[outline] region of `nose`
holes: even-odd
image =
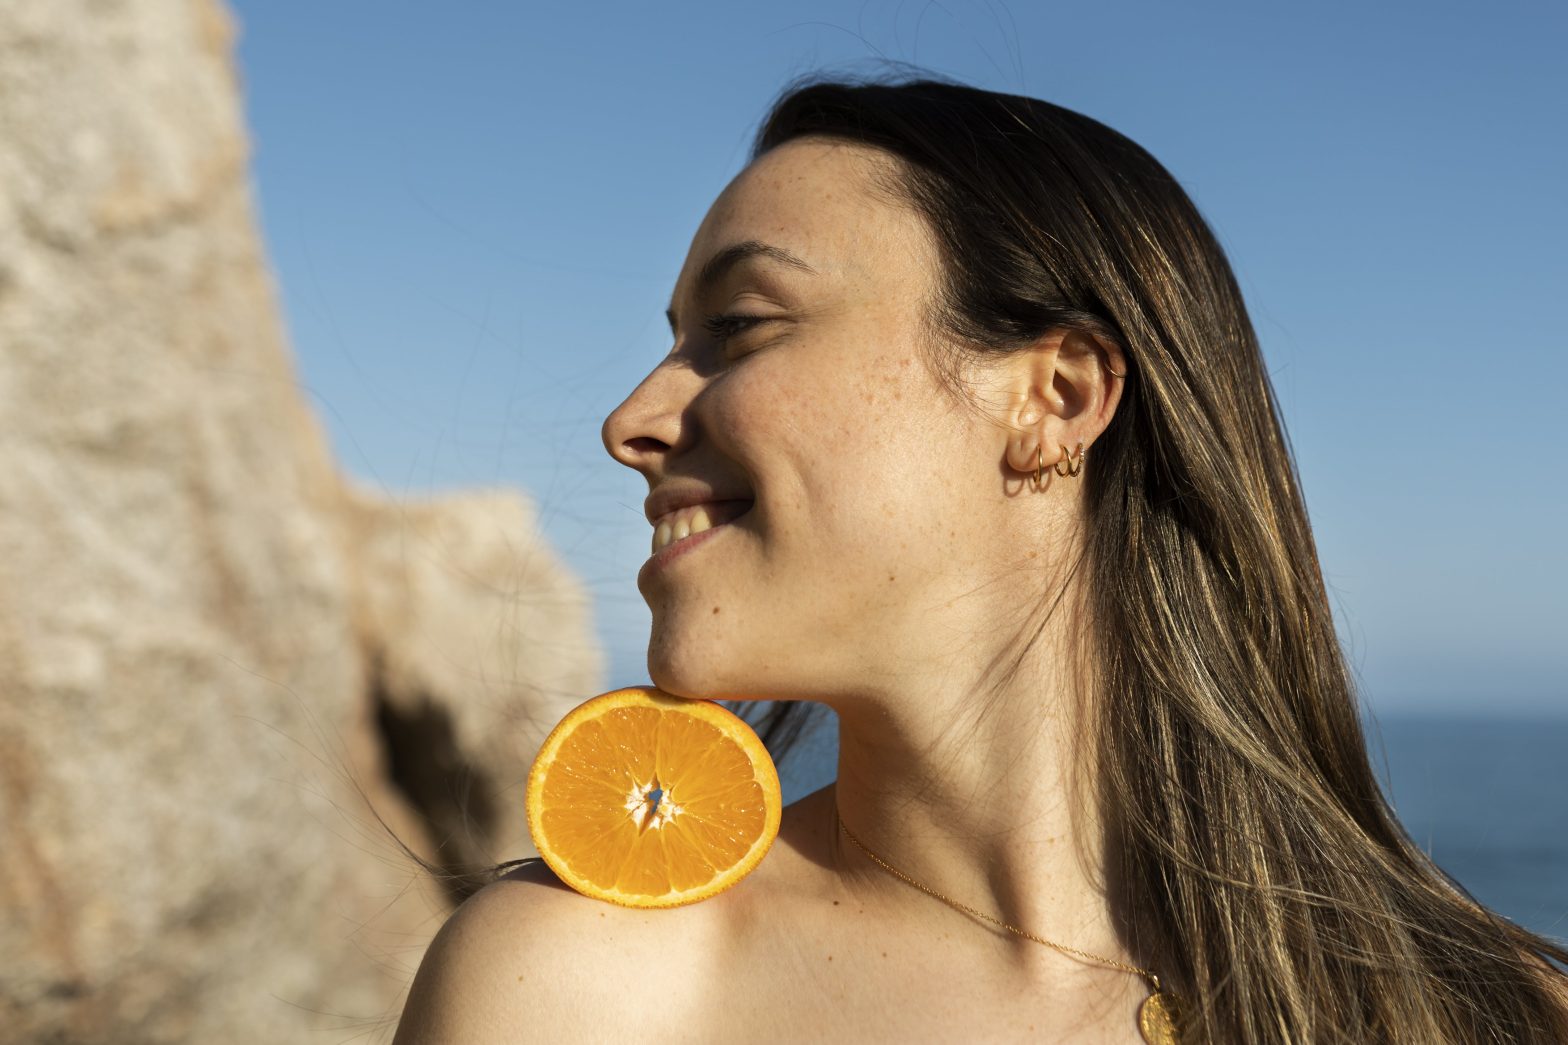
[[[656,367],[604,421],[601,431],[601,438],[610,456],[620,463],[641,472],[651,480],[655,469],[672,450],[689,437],[688,407],[701,382],[687,367],[675,364],[673,357]]]

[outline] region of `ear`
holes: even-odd
[[[1048,469],[1067,454],[1076,457],[1080,441],[1087,450],[1110,423],[1120,398],[1126,367],[1125,355],[1114,342],[1085,331],[1058,329],[1045,334],[1031,347],[1010,353],[1001,362],[992,379],[1001,383],[1002,401],[1008,403],[1006,460],[1016,471],[1032,474],[1040,462]]]

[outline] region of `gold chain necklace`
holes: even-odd
[[[1153,971],[1059,944],[1009,924],[950,898],[916,881],[890,865],[865,846],[841,820],[835,803],[835,820],[838,827],[871,859],[884,870],[920,890],[954,908],[1060,952],[1143,977],[1153,989],[1140,1007],[1138,1018],[1140,1033],[1148,1045],[1178,1045],[1176,1018],[1179,1008],[1174,997],[1162,990],[1159,978]]]

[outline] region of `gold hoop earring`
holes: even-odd
[[[1075,463],[1072,456],[1064,445],[1060,444],[1063,456],[1052,468],[1059,476],[1068,477],[1075,477],[1080,474],[1086,454],[1082,440],[1077,443],[1077,459]]]
[[[1043,469],[1043,448],[1037,445],[1037,467],[1034,474],[1034,482],[1036,489],[1040,488],[1042,480]]]

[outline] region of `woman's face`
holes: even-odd
[[[964,649],[973,637],[954,626],[956,602],[1000,569],[995,526],[1004,496],[1004,434],[952,399],[923,362],[921,317],[937,286],[936,243],[919,215],[873,196],[868,177],[883,157],[875,149],[803,138],[775,148],[741,173],[716,200],[696,234],[670,302],[675,347],[607,419],[602,434],[610,455],[648,478],[654,514],[666,492],[689,494],[683,501],[729,502],[707,510],[711,520],[729,522],[666,547],[642,568],[637,583],[653,614],[648,664],[653,682],[679,695],[718,698],[827,699],[836,693],[885,689],[939,655]],[[705,329],[713,316],[759,317],[749,328]]]

